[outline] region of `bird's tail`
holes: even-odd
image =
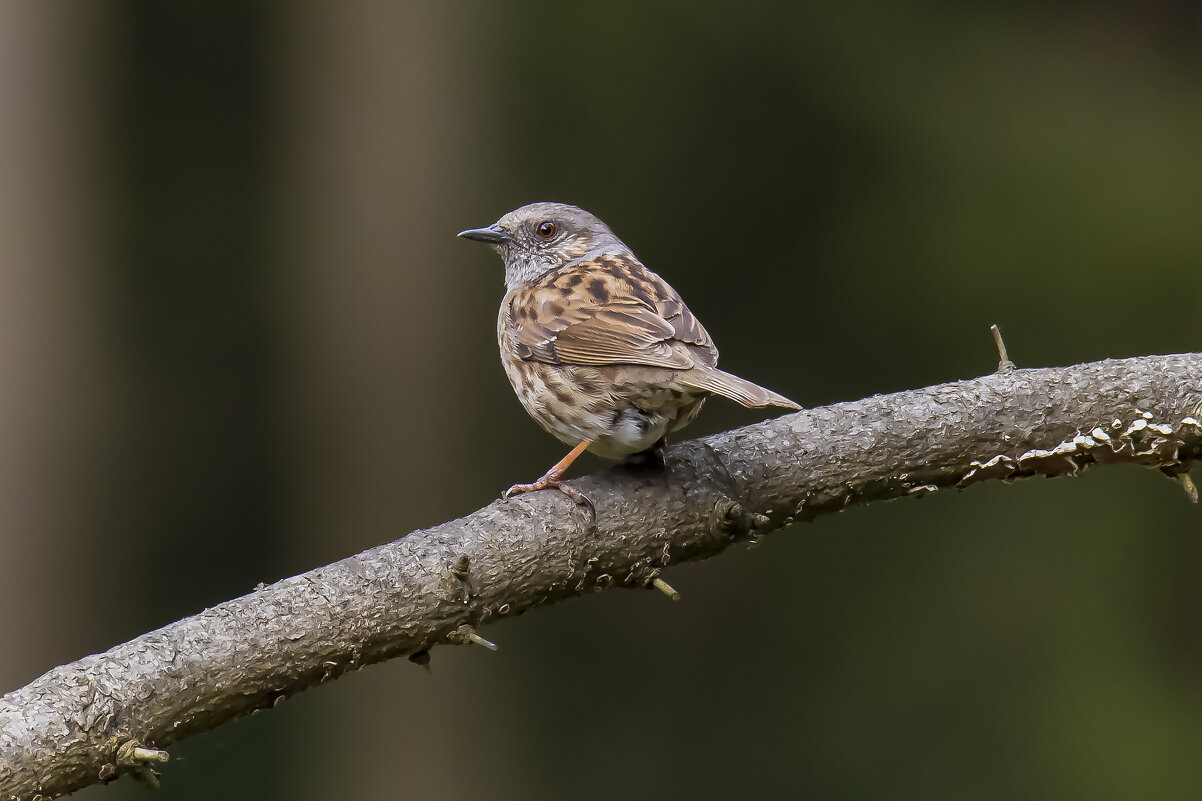
[[[797,410],[803,409],[801,406],[779,394],[721,370],[712,368],[703,370],[695,369],[682,378],[688,386],[718,394],[735,401],[746,407],[755,408],[774,406]]]

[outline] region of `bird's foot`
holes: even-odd
[[[552,469],[534,482],[527,484],[515,484],[502,493],[502,498],[507,500],[513,495],[545,489],[557,489],[570,498],[578,505],[586,507],[595,518],[596,510],[592,502],[582,491],[561,479],[562,472]]]
[[[666,470],[668,466],[666,454],[666,437],[661,437],[648,449],[634,453],[626,457],[625,462],[628,466],[636,468],[649,467]]]
[[[584,440],[577,445],[562,459],[547,471],[544,475],[534,482],[529,484],[514,484],[501,495],[506,501],[511,495],[551,488],[557,489],[570,498],[578,505],[587,508],[595,525],[596,518],[596,510],[591,500],[579,489],[562,481],[562,477],[572,462],[592,444],[592,440]]]
[[[666,454],[666,435],[657,440],[649,451],[657,466],[666,470],[668,466]]]

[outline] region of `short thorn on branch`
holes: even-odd
[[[668,596],[672,601],[678,601],[681,597],[679,592],[661,578],[655,577],[651,583],[652,587]]]
[[[116,755],[118,765],[125,767],[140,767],[152,762],[163,763],[169,761],[169,755],[166,751],[139,746],[134,740],[127,740],[118,749]]]
[[[1191,502],[1197,504],[1199,501],[1199,491],[1188,473],[1183,473],[1175,477],[1181,485]]]
[[[1006,373],[1015,369],[1016,365],[1010,360],[999,328],[997,324],[992,324],[990,329],[997,347],[999,358],[998,373]]]
[[[494,643],[485,639],[477,634],[471,626],[465,624],[452,631],[447,637],[447,641],[453,644],[472,644],[481,646],[493,651],[497,650],[498,646]]]
[[[151,789],[158,789],[159,785],[158,775],[151,767],[151,763],[166,763],[169,759],[169,754],[165,751],[142,746],[133,740],[127,740],[117,749],[116,756],[117,765],[125,769],[136,779]],[[116,771],[112,771],[111,779],[116,777]]]

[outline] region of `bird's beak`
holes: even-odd
[[[459,232],[457,236],[471,240],[496,245],[506,244],[512,241],[512,237],[497,223],[487,227],[474,229],[469,229]]]

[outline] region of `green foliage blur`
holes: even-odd
[[[997,367],[989,324],[998,323],[1020,368],[1202,349],[1202,13],[1194,2],[653,3],[585,2],[113,3],[62,7],[28,0],[2,9],[0,193],[0,493],[0,680],[12,690],[47,670],[273,581],[479,508],[509,484],[538,476],[563,450],[523,414],[499,369],[493,329],[502,287],[499,259],[453,235],[536,199],[576,203],[597,214],[680,291],[722,348],[722,366],[810,407],[979,375]],[[1120,467],[863,508],[795,527],[707,563],[669,569],[682,601],[616,590],[505,621],[482,632],[501,649],[437,648],[429,674],[404,660],[376,666],[174,748],[157,798],[458,798],[1199,799],[1202,784],[1202,512],[1158,473]],[[749,424],[761,415],[712,401],[689,435]],[[143,798],[144,789],[127,780],[81,792],[81,799]]]

